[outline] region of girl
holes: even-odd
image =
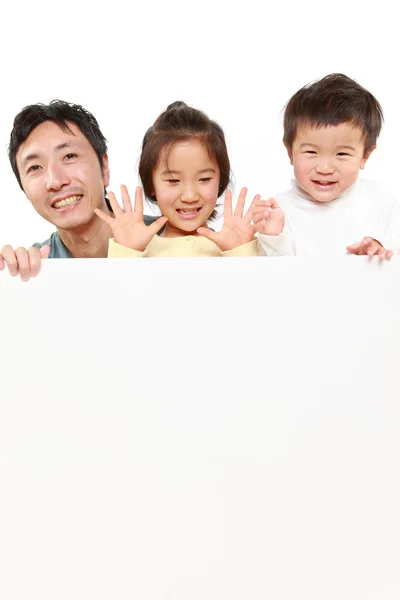
[[[257,243],[255,239],[255,226],[251,223],[252,213],[250,209],[243,215],[247,189],[242,189],[234,213],[232,209],[232,198],[230,190],[226,191],[224,206],[224,223],[220,232],[214,232],[208,225],[208,221],[215,217],[217,200],[225,191],[229,183],[230,165],[223,131],[219,125],[211,120],[203,113],[180,102],[174,102],[164,111],[146,133],[144,137],[139,167],[139,172],[145,195],[151,201],[157,203],[163,215],[150,225],[145,224],[143,218],[143,200],[141,187],[136,188],[134,211],[126,186],[121,186],[123,210],[119,206],[114,194],[110,192],[109,197],[114,213],[114,218],[97,208],[94,212],[111,227],[115,238],[110,240],[108,257],[257,256]]]

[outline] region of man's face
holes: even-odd
[[[108,155],[103,156],[103,171],[93,147],[75,124],[68,122],[70,130],[64,130],[53,121],[46,121],[35,128],[19,148],[16,158],[23,189],[36,211],[45,219],[61,229],[69,230],[86,225],[93,219],[98,219],[92,210],[96,208],[104,209],[104,189],[109,183]]]

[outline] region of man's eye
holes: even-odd
[[[32,165],[28,168],[27,173],[29,173],[35,171],[36,171],[41,167],[38,165]]]
[[[68,159],[76,158],[77,155],[73,153],[69,153],[64,157]]]

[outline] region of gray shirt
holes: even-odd
[[[50,235],[49,239],[41,243],[36,243],[31,246],[39,249],[46,245],[50,245],[50,251],[49,258],[72,258],[72,257],[69,251],[62,241],[57,231]],[[155,217],[144,215],[144,221],[146,225],[149,225],[155,221],[158,217]]]

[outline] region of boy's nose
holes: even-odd
[[[327,160],[323,160],[317,165],[316,170],[318,173],[325,174],[329,174],[333,173],[334,169],[333,165],[332,165],[331,161]]]

